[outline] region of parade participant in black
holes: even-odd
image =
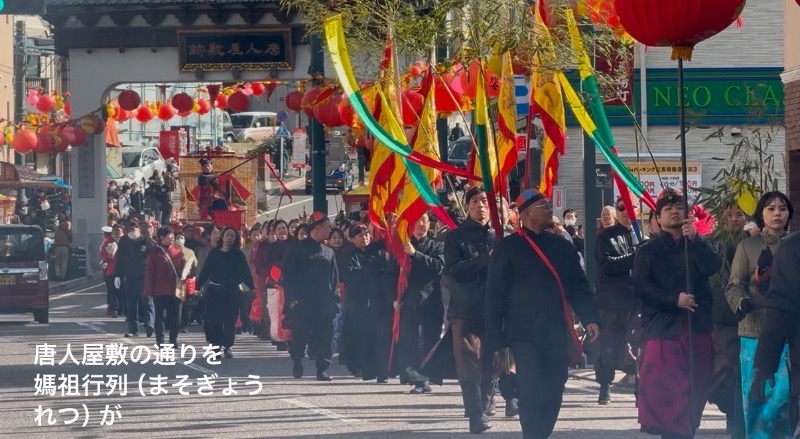
[[[709,393],[713,371],[713,356],[711,308],[712,298],[709,280],[721,267],[721,259],[705,239],[699,236],[691,218],[687,218],[682,195],[672,189],[667,189],[657,198],[656,217],[662,229],[661,233],[637,251],[634,264],[634,286],[641,306],[644,344],[640,368],[637,407],[642,431],[671,439],[694,437]],[[691,293],[688,293],[686,266],[686,245],[688,245]],[[694,372],[692,377],[690,364]]]
[[[144,283],[146,257],[151,248],[155,245],[151,238],[152,224],[143,222],[138,229],[132,221],[128,226],[126,235],[120,239],[117,252],[114,287],[123,289],[126,300],[126,318],[128,325],[128,331],[124,337],[138,337],[139,319],[140,315],[146,319],[145,324],[147,338],[153,335],[154,327],[154,313],[152,300],[144,296]]]
[[[600,325],[604,334],[599,338],[594,366],[596,381],[600,386],[598,404],[605,405],[610,403],[610,384],[614,379],[616,370],[621,370],[629,376],[636,376],[636,360],[628,358],[628,340],[629,328],[637,310],[636,299],[631,277],[638,238],[632,228],[631,217],[620,197],[616,200],[617,220],[615,225],[602,230],[598,236],[594,254],[598,269],[596,274],[597,302]],[[632,215],[634,219],[639,212],[634,211]]]
[[[780,367],[786,344],[789,344],[789,365],[790,395],[792,402],[791,413],[792,429],[796,429],[793,438],[798,438],[798,399],[800,395],[800,321],[800,255],[800,234],[796,233],[785,239],[773,258],[771,283],[766,298],[765,311],[754,362],[754,377],[750,390],[750,399],[762,402],[766,400],[765,393],[769,387],[775,385],[775,375]]]
[[[360,224],[351,227],[349,234],[353,241],[353,246],[346,259],[339,264],[342,268],[342,278],[347,292],[344,300],[345,306],[349,313],[349,318],[345,320],[342,338],[343,351],[347,359],[347,368],[355,377],[362,377],[368,351],[369,319],[370,275],[367,264],[366,248],[370,245],[371,236],[367,227]]]
[[[547,198],[536,190],[526,189],[518,200],[521,228],[497,244],[491,257],[486,298],[486,342],[494,352],[510,346],[516,362],[520,421],[525,439],[548,438],[552,432],[560,410],[570,362],[576,360],[578,349],[570,308],[574,309],[587,331],[589,338],[594,341],[599,334],[595,303],[577,253],[571,243],[547,230],[552,227],[552,206]]]
[[[457,228],[446,235],[444,245],[444,260],[443,281],[447,282],[450,293],[448,316],[451,325],[457,376],[462,390],[462,395],[471,433],[480,433],[492,427],[485,415],[493,415],[496,410],[494,406],[495,381],[493,377],[492,352],[487,352],[488,347],[482,341],[484,330],[484,303],[490,256],[494,243],[494,232],[490,230],[488,200],[484,189],[476,186],[469,189],[465,196],[468,218]]]
[[[291,320],[293,339],[288,347],[293,364],[293,377],[300,378],[304,375],[302,362],[308,346],[315,353],[317,372],[316,377],[318,381],[328,381],[332,379],[326,371],[331,363],[332,352],[333,320],[336,315],[340,298],[337,291],[339,276],[334,251],[323,243],[330,235],[331,229],[329,217],[324,212],[313,212],[308,225],[309,237],[299,242],[291,248],[286,256],[282,273],[285,298],[285,311]]]
[[[439,282],[444,265],[444,245],[428,237],[430,226],[429,214],[424,213],[414,226],[413,234],[409,243],[405,244],[404,249],[410,260],[410,269],[408,275],[408,284],[403,294],[401,303],[394,303],[400,309],[400,335],[397,346],[398,368],[403,378],[415,386],[410,393],[419,394],[430,392],[430,388],[427,384],[427,379],[416,370],[420,365],[423,353],[430,351],[439,339],[441,335],[443,320]],[[422,333],[423,343],[419,342]]]
[[[242,293],[242,284],[251,291],[255,289],[246,256],[241,250],[242,241],[237,230],[229,227],[223,230],[217,246],[210,251],[197,280],[197,285],[202,288],[207,282],[205,324],[207,341],[220,350],[224,349],[224,358],[233,358],[232,349],[235,339],[235,326],[239,311],[240,297]]]
[[[388,384],[388,378],[394,374],[389,364],[389,358],[391,347],[394,304],[399,273],[399,267],[388,248],[386,238],[382,236],[376,236],[376,240],[371,243],[365,251],[365,256],[369,278],[369,299],[368,322],[369,327],[366,359],[362,373],[364,381],[376,379],[378,384]]]

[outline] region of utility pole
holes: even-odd
[[[326,194],[326,183],[325,178],[326,162],[325,133],[322,124],[314,118],[309,118],[311,145],[311,158],[313,209],[327,214],[328,210],[328,204]],[[313,35],[309,37],[311,56],[310,64],[308,72],[312,79],[312,86],[324,85],[324,56],[321,39],[319,35]]]
[[[25,22],[22,20],[15,21],[14,45],[14,122],[19,123],[23,122],[25,118],[25,114],[24,105],[26,97],[26,70],[27,65],[26,54],[26,37]],[[25,165],[25,155],[14,152],[15,164],[20,165]]]

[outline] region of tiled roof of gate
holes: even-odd
[[[90,5],[96,5],[100,6],[109,5],[159,5],[182,4],[195,4],[199,5],[208,4],[231,4],[254,3],[276,3],[272,0],[48,0],[47,4],[50,6],[67,6]]]

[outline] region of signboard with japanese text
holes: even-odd
[[[291,30],[272,29],[268,30],[249,29],[242,31],[234,31],[184,30],[178,31],[179,43],[180,65],[181,71],[194,71],[198,69],[210,71],[216,71],[237,69],[253,71],[258,71],[275,69],[280,70],[293,70],[291,36]]]
[[[638,177],[643,186],[651,195],[655,200],[662,190],[662,181],[665,188],[666,186],[680,191],[682,187],[682,168],[680,162],[657,162],[658,168],[652,163],[631,163],[625,164],[634,176]],[[702,185],[702,165],[698,162],[689,162],[687,165],[687,173],[688,185],[691,195],[691,188],[695,188]],[[619,196],[619,190],[615,185],[614,192],[615,198]],[[643,211],[650,211],[645,206]]]
[[[171,130],[169,131],[161,131],[159,134],[159,151],[164,159],[167,160],[171,158],[175,159],[177,164],[180,165],[179,161],[181,153],[181,132]],[[185,137],[185,130],[184,132],[183,131]]]
[[[306,157],[308,152],[307,137],[307,132],[303,129],[300,128],[293,131],[292,154],[291,164],[293,169],[303,169],[306,165]]]
[[[97,155],[95,151],[96,147],[91,141],[90,144],[84,147],[76,148],[77,154],[78,170],[76,178],[78,182],[77,188],[78,198],[95,198],[96,194],[95,185],[96,181],[95,168],[96,159]]]

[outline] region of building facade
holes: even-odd
[[[712,187],[716,184],[713,178],[721,169],[729,167],[731,154],[735,146],[743,142],[761,143],[773,157],[779,188],[786,190],[783,154],[786,143],[784,125],[784,92],[780,74],[784,71],[784,26],[781,17],[784,7],[784,0],[762,0],[748,3],[743,14],[744,26],[733,25],[718,35],[698,45],[695,49],[692,61],[686,63],[685,90],[687,121],[690,128],[687,134],[688,177],[690,186]],[[678,118],[677,62],[670,60],[671,48],[635,48],[635,67],[629,107],[606,103],[620,157],[655,197],[661,190],[661,182],[680,187],[680,148]],[[596,155],[596,179],[593,190],[587,193],[584,188],[582,133],[573,122],[568,129],[567,155],[562,159],[559,175],[559,188],[554,201],[557,209],[570,208],[577,210],[587,230],[595,230],[602,205],[612,205],[618,193],[610,176],[610,168],[600,154]],[[594,212],[584,212],[585,196],[600,198]],[[800,41],[800,26],[797,27],[795,41]],[[797,64],[800,68],[800,52],[796,51]],[[633,113],[641,129],[635,128]],[[800,12],[793,0],[786,0],[794,6]],[[800,138],[795,142],[800,149]],[[797,86],[800,97],[800,81]]]
[[[784,25],[785,32],[784,41],[784,62],[785,70],[782,76],[785,89],[786,103],[786,114],[785,118],[786,134],[787,187],[791,200],[795,206],[800,205],[800,43],[800,7],[795,0],[785,0]],[[796,215],[792,224],[792,229],[797,231],[800,227],[800,215]]]

